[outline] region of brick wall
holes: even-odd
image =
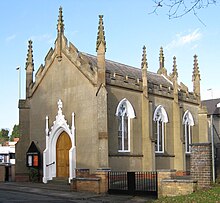
[[[89,169],[76,169],[76,177],[72,182],[72,189],[75,191],[84,191],[96,193],[106,193],[108,190],[108,171],[110,170],[101,170],[101,169],[96,171],[95,174],[90,174]]]
[[[198,182],[198,187],[201,188],[208,187],[211,185],[212,175],[212,161],[211,148],[211,144],[209,143],[196,143],[191,145],[191,157],[190,166],[191,170],[190,173],[193,180],[197,180]]]
[[[78,168],[74,170],[76,171],[76,177],[83,178],[91,176],[90,175],[90,170],[88,169]]]
[[[76,178],[76,190],[78,191],[82,191],[91,192],[99,194],[100,192],[100,178]]]

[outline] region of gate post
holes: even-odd
[[[109,173],[110,169],[97,169],[97,171],[95,173],[96,177],[99,177],[100,179],[100,193],[107,193],[108,191],[108,171]]]
[[[212,175],[212,160],[211,147],[211,143],[193,143],[195,144],[191,144],[191,157],[190,168],[191,166],[190,172],[192,179],[197,180],[198,182],[198,187],[201,188],[209,187],[211,185]]]
[[[5,179],[6,169],[4,164],[1,164],[0,167],[0,182],[5,182]]]
[[[135,172],[127,172],[127,176],[128,186],[128,191],[129,195],[134,195],[135,193]]]

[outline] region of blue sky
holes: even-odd
[[[150,14],[154,9],[152,0],[141,0],[137,1],[129,0],[52,0],[40,0],[36,1],[24,0],[17,1],[13,0],[1,1],[0,23],[1,27],[0,38],[0,60],[1,79],[0,92],[1,96],[0,105],[0,128],[7,128],[12,129],[13,125],[18,123],[18,71],[15,70],[17,66],[21,66],[21,97],[25,99],[25,66],[27,51],[27,42],[30,38],[33,42],[33,49],[35,72],[44,61],[46,55],[50,48],[54,46],[59,7],[62,6],[64,19],[66,37],[81,51],[95,55],[96,42],[98,22],[98,15],[103,14],[107,47],[106,58],[112,60],[137,67],[138,69],[141,63],[142,47],[146,44],[149,71],[156,72],[159,65],[158,59],[160,46],[164,47],[165,62],[165,66],[169,73],[172,71],[172,58],[176,55],[178,72],[179,76],[178,80],[188,86],[191,92],[192,86],[193,54],[198,55],[201,78],[201,89],[202,99],[207,99],[220,97],[219,63],[220,51],[220,25],[217,23],[220,18],[219,5],[210,7],[199,11],[198,15],[205,25],[204,25],[192,14],[188,14],[181,18],[170,20],[166,14],[167,10],[163,7],[158,11],[158,15],[154,14]],[[210,87],[213,91],[207,91]]]

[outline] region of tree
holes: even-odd
[[[16,138],[19,138],[20,137],[20,133],[19,129],[20,131],[19,125],[17,125],[15,124],[13,128],[13,129],[12,133],[10,137],[10,141],[13,141],[15,137]]]
[[[179,18],[189,13],[192,13],[201,21],[198,16],[197,14],[198,10],[205,8],[211,5],[215,5],[220,1],[218,0],[152,0],[155,4],[155,8],[152,13],[157,13],[158,9],[163,8],[161,7],[168,9],[168,12],[167,12],[169,19],[178,18]]]
[[[9,140],[9,135],[8,137],[9,131],[8,129],[1,129],[0,134],[0,144],[4,144],[5,142]]]

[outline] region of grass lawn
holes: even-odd
[[[200,190],[196,192],[189,195],[172,197],[167,197],[156,200],[151,203],[172,203],[176,202],[181,203],[220,203],[220,185],[215,185],[210,189]]]

